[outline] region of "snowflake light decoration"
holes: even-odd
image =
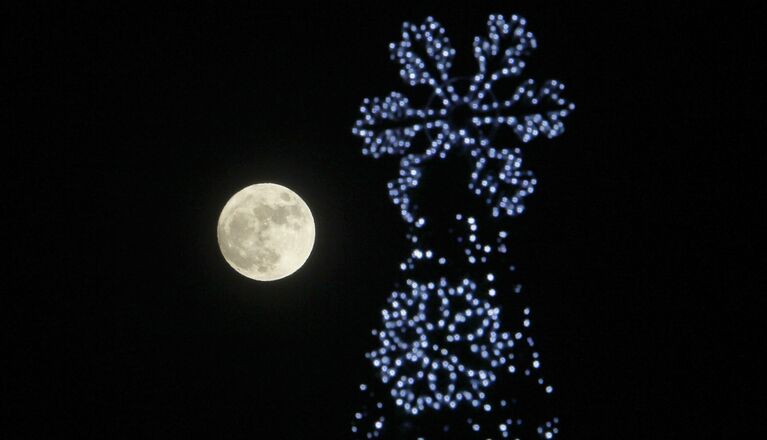
[[[563,120],[574,108],[574,104],[560,97],[565,85],[555,80],[544,81],[540,85],[533,79],[523,80],[509,99],[499,100],[493,92],[493,86],[501,79],[521,76],[525,65],[525,59],[537,45],[534,35],[526,29],[526,19],[516,16],[490,15],[486,37],[475,37],[473,46],[479,70],[472,78],[450,77],[450,71],[455,53],[443,27],[430,16],[420,25],[405,22],[402,28],[402,40],[389,46],[391,59],[400,65],[400,76],[410,86],[429,85],[433,94],[424,108],[413,108],[408,98],[396,91],[383,98],[365,98],[360,108],[361,117],[356,121],[352,131],[363,140],[363,154],[376,158],[386,155],[402,155],[399,177],[390,184],[390,197],[401,209],[403,218],[409,223],[419,222],[411,211],[408,194],[417,184],[421,163],[434,157],[445,158],[451,150],[462,148],[468,150],[475,163],[469,186],[476,195],[482,196],[493,209],[493,216],[520,214],[524,209],[523,199],[533,191],[536,181],[532,173],[522,168],[520,149],[496,149],[490,145],[496,131],[501,126],[510,127],[521,143],[527,143],[540,136],[552,138],[564,132]],[[413,137],[422,132],[429,138],[429,147],[421,154],[411,153]],[[459,94],[457,84],[468,81],[468,92]],[[501,169],[494,173],[488,169]]]
[[[379,369],[384,383],[392,382],[391,394],[397,405],[415,416],[429,406],[437,411],[444,406],[453,408],[464,399],[477,408],[485,396],[483,390],[495,381],[494,368],[507,363],[514,356],[507,353],[515,342],[508,332],[500,332],[499,309],[479,295],[477,284],[468,278],[457,286],[449,286],[446,279],[442,278],[437,283],[431,282],[423,284],[408,279],[409,291],[393,292],[388,301],[389,307],[382,311],[384,329],[374,332],[381,342],[380,348],[367,354],[374,366]]]
[[[455,53],[443,27],[430,16],[421,25],[403,23],[401,41],[389,44],[390,57],[400,65],[400,77],[410,86],[430,86],[431,95],[424,107],[415,107],[405,95],[394,91],[384,98],[364,99],[352,132],[363,140],[362,153],[377,158],[387,155],[400,155],[398,176],[388,183],[388,195],[409,227],[407,238],[413,248],[400,264],[404,287],[394,289],[381,313],[381,328],[373,331],[379,346],[366,354],[376,373],[377,381],[360,385],[360,391],[374,402],[353,415],[352,432],[367,439],[384,437],[405,438],[402,432],[387,430],[391,408],[410,418],[465,409],[461,420],[448,419],[443,428],[457,438],[553,438],[559,433],[557,417],[539,418],[536,424],[523,423],[517,398],[509,400],[495,392],[498,381],[519,378],[549,396],[554,390],[540,374],[541,360],[530,333],[530,307],[516,302],[518,313],[505,323],[501,318],[501,307],[495,303],[502,286],[512,282],[511,293],[517,298],[522,286],[512,281],[515,267],[502,263],[507,250],[508,231],[497,223],[501,216],[515,217],[524,211],[524,199],[533,192],[537,182],[532,172],[522,167],[521,148],[492,146],[497,130],[508,127],[522,144],[540,137],[552,138],[564,132],[563,120],[575,107],[561,96],[564,86],[559,81],[520,80],[510,98],[502,100],[495,95],[494,88],[501,79],[520,77],[525,66],[525,59],[538,44],[521,16],[489,15],[486,36],[474,38],[473,48],[479,71],[471,78],[451,77],[450,72]],[[412,194],[422,181],[422,167],[429,161],[446,159],[461,153],[473,164],[467,188],[490,209],[479,213],[459,212],[438,222],[448,226],[449,242],[425,243],[432,225],[412,201]],[[419,152],[412,147],[418,134],[426,138],[426,148]],[[411,426],[409,435],[425,440],[424,434]]]
[[[437,282],[420,283],[407,279],[408,291],[395,291],[389,296],[387,308],[382,311],[384,329],[372,331],[380,342],[379,348],[366,354],[378,370],[384,384],[392,383],[391,394],[397,405],[415,416],[427,408],[438,410],[444,407],[455,408],[463,401],[478,409],[487,396],[484,391],[496,381],[496,371],[502,368],[512,374],[524,368],[517,364],[513,350],[516,343],[525,343],[532,347],[532,338],[525,338],[521,330],[513,333],[501,330],[500,309],[489,301],[497,293],[490,274],[483,286],[466,277],[458,286],[451,286],[444,277]],[[538,352],[533,352],[530,363],[525,370],[525,374],[540,367]],[[522,327],[527,328],[530,324],[530,308],[524,308]],[[552,386],[546,386],[547,392],[551,392]],[[544,384],[542,377],[538,383]]]

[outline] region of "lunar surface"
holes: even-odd
[[[222,253],[227,262],[239,273],[249,278],[261,281],[271,281],[283,278],[297,271],[309,257],[315,240],[315,230],[314,219],[308,206],[294,191],[280,185],[268,183],[263,183],[246,187],[235,194],[225,205],[219,218],[217,230],[218,242]]]

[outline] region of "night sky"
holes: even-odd
[[[360,4],[268,7],[256,1],[237,6],[191,3],[168,7],[79,6],[25,7],[8,11],[15,25],[2,30],[5,49],[3,93],[13,108],[2,112],[20,141],[3,153],[11,167],[3,211],[15,213],[3,233],[13,252],[6,251],[2,367],[3,428],[17,438],[78,433],[79,437],[308,439],[348,437],[359,384],[373,373],[363,354],[374,346],[373,329],[407,248],[405,226],[386,192],[386,182],[396,176],[398,160],[363,157],[351,130],[361,99],[395,90],[411,94],[388,57],[387,44],[398,39],[401,23],[433,16],[445,26],[458,55],[453,70],[468,76],[475,72],[470,43],[483,30],[489,13],[524,15],[539,44],[523,76],[564,81],[565,96],[577,104],[562,136],[523,145],[525,163],[540,181],[522,216],[508,220],[513,258],[535,316],[533,330],[548,378],[557,388],[556,407],[564,439],[675,439],[700,428],[713,438],[734,438],[745,426],[726,422],[716,405],[750,414],[739,398],[748,383],[730,369],[727,386],[711,367],[719,361],[720,319],[730,323],[726,331],[750,342],[733,315],[745,305],[728,306],[731,293],[756,296],[756,276],[733,262],[741,250],[756,250],[750,230],[762,221],[730,227],[730,213],[748,204],[735,196],[747,185],[738,157],[727,152],[745,140],[728,132],[737,117],[728,110],[747,89],[748,76],[725,88],[735,72],[723,63],[757,57],[753,43],[734,45],[715,31],[717,12],[633,4],[602,9],[584,2],[470,2],[405,5]],[[238,275],[222,259],[216,240],[216,223],[223,204],[239,189],[258,182],[276,182],[297,192],[311,208],[318,228],[314,251],[304,267],[287,279],[261,284]],[[461,163],[434,172],[422,195],[433,208],[470,202]]]

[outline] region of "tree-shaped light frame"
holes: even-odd
[[[377,158],[387,155],[400,155],[398,176],[388,184],[389,195],[410,227],[408,238],[414,248],[401,264],[405,287],[392,292],[381,314],[383,328],[372,331],[379,343],[377,348],[367,353],[381,383],[388,388],[392,403],[410,416],[420,416],[429,411],[444,411],[466,406],[486,415],[508,407],[505,399],[493,401],[486,394],[501,373],[534,376],[540,371],[539,353],[533,350],[525,366],[515,356],[515,343],[534,347],[533,338],[524,333],[530,326],[530,307],[522,308],[520,332],[504,331],[500,308],[493,303],[496,294],[495,269],[487,256],[506,253],[506,231],[501,230],[492,242],[482,242],[477,232],[481,222],[477,216],[459,214],[452,220],[464,224],[466,233],[457,238],[464,248],[465,264],[485,269],[480,280],[464,275],[459,283],[450,282],[446,276],[415,280],[410,275],[419,264],[428,261],[445,266],[449,260],[436,249],[422,249],[418,233],[430,222],[412,202],[411,195],[422,179],[422,167],[427,161],[447,159],[461,153],[473,163],[468,188],[488,206],[489,218],[514,217],[524,212],[524,199],[533,192],[537,182],[532,172],[522,168],[521,149],[517,146],[500,148],[492,144],[497,131],[509,127],[522,145],[540,137],[552,138],[564,133],[564,119],[575,106],[561,96],[565,85],[555,80],[520,79],[512,95],[506,99],[497,98],[493,87],[501,80],[521,77],[526,59],[537,45],[534,35],[526,29],[526,20],[518,16],[489,15],[486,36],[475,37],[472,50],[479,69],[471,78],[450,76],[454,52],[444,28],[430,16],[420,24],[403,23],[401,41],[389,44],[390,58],[400,66],[399,74],[408,86],[429,86],[432,92],[427,104],[416,109],[405,95],[394,91],[384,98],[364,98],[352,132],[363,140],[362,153]],[[499,423],[480,424],[475,417],[466,420],[472,431],[484,437],[492,435],[507,439],[522,420],[502,416]],[[351,430],[365,438],[379,438],[386,428],[384,415],[357,412]],[[539,424],[534,432],[541,438],[553,438],[558,432],[556,417]],[[538,373],[535,381],[547,395],[554,390]],[[417,135],[424,134],[426,147],[416,152],[414,146]],[[385,402],[377,401],[374,408],[381,411]],[[369,385],[363,383],[359,390],[368,393]],[[461,111],[468,116],[463,120],[455,117]],[[363,428],[363,418],[370,422]],[[512,289],[519,294],[520,285]]]

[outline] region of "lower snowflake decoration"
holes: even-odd
[[[455,53],[442,26],[430,16],[421,25],[403,24],[402,40],[389,46],[391,56],[400,66],[400,75],[409,86],[429,86],[433,92],[425,105],[417,108],[405,95],[394,91],[384,98],[365,99],[360,108],[361,117],[351,131],[363,140],[363,154],[376,158],[386,155],[401,155],[398,177],[388,184],[388,193],[409,228],[407,239],[413,248],[400,264],[402,277],[381,311],[381,325],[372,332],[378,345],[366,354],[374,370],[374,379],[359,386],[365,403],[354,415],[351,429],[356,438],[428,439],[462,438],[555,438],[559,432],[557,417],[546,416],[548,399],[554,389],[541,376],[541,360],[530,332],[532,313],[521,297],[521,285],[515,281],[515,268],[504,261],[509,245],[502,219],[523,214],[525,197],[533,193],[537,181],[531,171],[523,169],[521,148],[498,148],[491,145],[498,131],[508,127],[521,144],[543,137],[552,138],[564,132],[563,120],[575,107],[561,96],[565,85],[553,79],[539,83],[531,79],[519,81],[510,98],[497,97],[493,88],[502,80],[512,80],[522,74],[526,58],[537,44],[523,17],[490,15],[486,37],[476,37],[473,45],[479,71],[471,78],[449,76]],[[468,159],[472,167],[466,189],[486,206],[481,211],[449,213],[443,218],[429,218],[412,199],[424,176],[423,167],[435,161]],[[446,228],[448,239],[427,244],[438,227]],[[498,300],[507,294],[512,313],[504,313]],[[423,135],[425,146],[419,153],[413,149],[418,135]],[[512,389],[513,397],[503,395]]]
[[[513,354],[508,354],[515,343],[508,333],[500,331],[499,310],[479,295],[476,283],[466,278],[459,286],[450,286],[443,277],[437,282],[421,284],[411,280],[407,281],[410,291],[393,292],[388,301],[388,308],[382,311],[384,328],[373,333],[379,338],[380,348],[367,354],[378,371],[383,382],[392,384],[391,393],[396,405],[415,416],[427,408],[439,410],[443,407],[455,408],[463,400],[478,408],[486,396],[483,390],[495,382],[495,369],[513,361]]]

